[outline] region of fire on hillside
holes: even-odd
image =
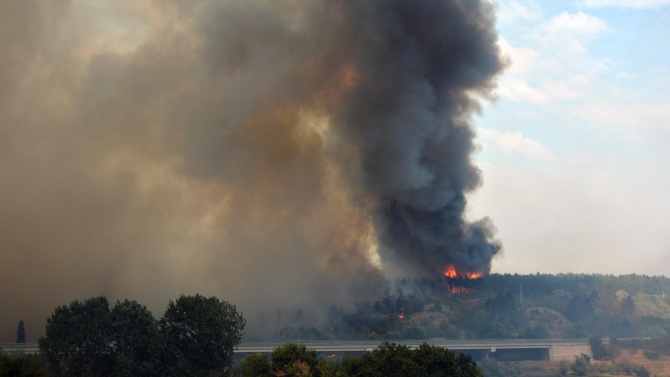
[[[460,278],[473,279],[477,279],[483,276],[484,275],[480,272],[463,272],[457,271],[454,265],[450,264],[445,268],[444,275],[449,278]]]
[[[452,279],[477,279],[482,277],[484,273],[478,272],[467,272],[458,271],[454,265],[450,264],[445,268],[444,273],[445,277]],[[474,289],[459,285],[452,282],[450,285],[448,282],[448,288],[449,292],[453,294],[472,293]]]

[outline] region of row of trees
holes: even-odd
[[[359,357],[345,357],[340,365],[317,357],[316,351],[307,349],[304,345],[293,343],[288,343],[273,350],[270,361],[265,354],[257,354],[249,356],[242,361],[239,369],[235,374],[245,377],[270,377],[274,376],[317,377],[481,377],[482,375],[471,357],[463,354],[456,356],[453,352],[441,347],[429,345],[425,343],[416,349],[411,349],[404,345],[384,342],[376,349],[366,353]]]
[[[384,342],[376,349],[361,356],[345,357],[340,364],[329,358],[319,358],[316,351],[307,349],[305,345],[293,343],[287,343],[274,349],[269,359],[266,354],[254,354],[246,357],[232,369],[224,371],[199,371],[197,375],[206,376],[229,375],[240,377],[399,377],[482,377],[482,371],[469,355],[456,355],[451,351],[440,347],[424,344],[416,349],[411,349],[406,346]],[[29,355],[4,355],[0,352],[0,377],[45,377],[45,372],[38,359]],[[144,376],[156,374],[149,370],[117,370],[115,375],[132,376]],[[50,375],[84,376],[81,371],[71,370],[67,372],[51,370]],[[189,376],[182,370],[164,369],[162,376]],[[105,375],[105,371],[101,369],[86,371],[90,375]],[[489,367],[486,371],[494,370]],[[200,338],[206,336],[201,333]]]
[[[290,340],[292,335],[298,335],[298,339],[373,339],[388,340],[404,338],[422,339],[428,336],[450,338],[512,338],[587,337],[595,333],[608,337],[624,338],[628,337],[670,335],[670,282],[669,278],[638,275],[613,276],[609,275],[565,274],[554,275],[542,274],[528,275],[493,274],[478,279],[456,278],[427,278],[398,280],[395,292],[386,292],[378,301],[359,303],[353,313],[337,307],[329,307],[321,317],[327,320],[321,327],[310,327],[301,322],[301,328],[284,328],[274,333],[274,338],[282,341]],[[669,296],[664,295],[667,284]]]
[[[80,302],[75,300],[70,305],[57,307],[47,320],[45,335],[39,339],[39,348],[46,361],[46,366],[50,374],[60,376],[208,376],[226,375],[230,371],[234,348],[240,343],[245,322],[242,314],[236,311],[236,307],[215,297],[206,298],[200,295],[190,296],[181,295],[176,301],[170,301],[164,316],[157,321],[146,307],[134,301],[117,301],[111,309],[106,297],[96,297]]]
[[[604,294],[622,290],[634,295],[640,293],[659,295],[670,293],[670,278],[663,276],[653,276],[633,274],[626,275],[580,274],[569,273],[565,274],[492,274],[476,279],[442,277],[433,279],[428,278],[412,279],[400,279],[397,284],[407,290],[417,288],[421,291],[422,295],[438,293],[440,295],[449,294],[451,284],[478,291],[483,291],[495,294],[499,293],[503,294],[508,291],[517,292],[521,288],[527,297],[544,296],[549,295],[558,290],[569,292],[582,291],[586,288]]]

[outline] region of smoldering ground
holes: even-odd
[[[53,1],[0,2],[0,266],[2,302],[0,338],[11,341],[19,319],[25,320],[29,341],[40,335],[46,318],[56,306],[103,293],[111,299],[136,299],[160,316],[169,299],[196,292],[229,300],[246,313],[283,307],[317,308],[333,303],[346,306],[360,299],[378,296],[389,276],[440,274],[446,264],[486,272],[499,248],[488,219],[469,224],[464,218],[466,195],[480,184],[479,173],[470,160],[474,137],[469,120],[479,98],[488,96],[503,65],[496,42],[493,8],[486,1],[306,1],[125,1],[112,2]]]

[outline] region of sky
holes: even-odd
[[[239,306],[250,321],[249,331],[261,331],[253,319],[268,318],[268,326],[286,326],[288,317],[271,314],[303,308],[305,320],[315,324],[324,319],[323,307],[334,303],[351,310],[357,301],[378,298],[396,277],[438,275],[451,263],[472,272],[543,273],[665,274],[670,257],[670,237],[665,214],[670,213],[670,180],[665,168],[670,162],[670,1],[497,1],[491,6],[482,1],[366,2],[295,0],[285,2],[124,0],[25,1],[0,1],[0,298],[0,341],[12,341],[19,320],[25,320],[28,339],[35,341],[54,307],[93,296],[137,300],[158,316],[180,294],[214,295]]]
[[[480,150],[474,159],[483,172],[484,185],[471,198],[472,217],[491,216],[498,229],[498,236],[504,246],[504,254],[493,262],[493,271],[513,273],[555,273],[568,272],[667,275],[670,258],[670,224],[667,219],[670,208],[670,16],[670,0],[586,0],[582,1],[497,1],[498,29],[502,50],[511,63],[498,82],[495,101],[487,102],[475,121]]]

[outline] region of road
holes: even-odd
[[[418,348],[421,344],[426,343],[446,348],[457,352],[472,353],[472,352],[485,354],[517,350],[535,350],[543,352],[537,357],[553,359],[571,358],[574,353],[578,354],[582,352],[590,353],[590,347],[587,339],[503,339],[451,340],[434,338],[425,340],[392,340],[393,343],[405,345],[411,348]],[[309,342],[297,340],[297,343],[304,344],[307,348],[322,353],[360,352],[371,351],[380,345],[381,341],[335,341]],[[255,353],[269,353],[286,342],[242,342],[234,353],[241,355]],[[28,343],[22,344],[8,343],[0,344],[0,348],[5,351],[15,351],[33,354],[39,352],[37,343]]]

